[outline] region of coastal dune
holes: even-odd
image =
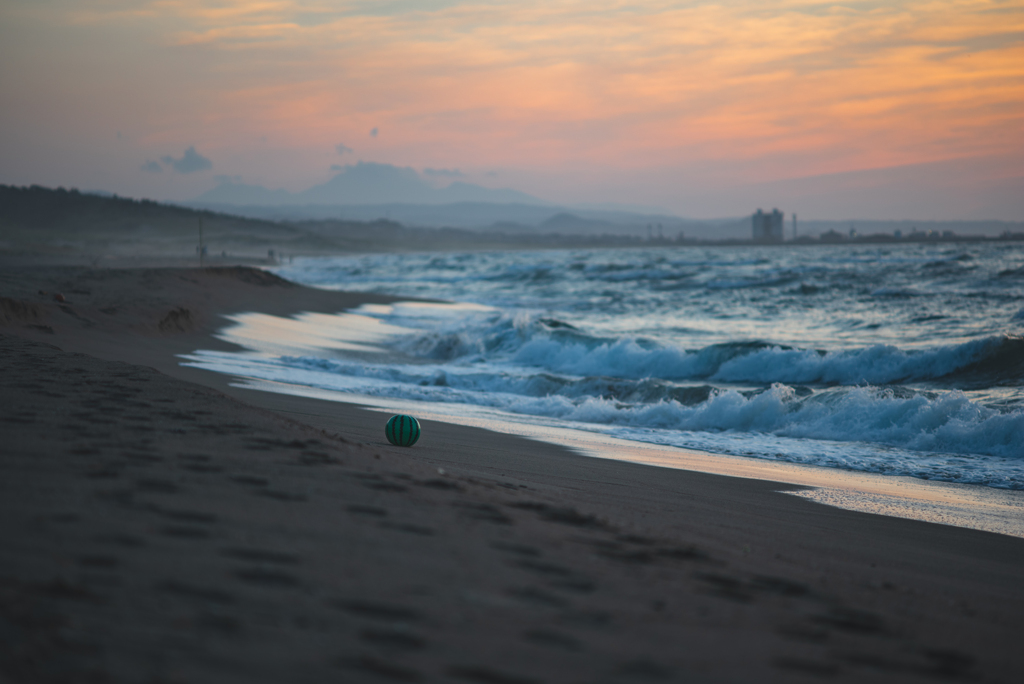
[[[235,388],[228,377],[178,365],[177,353],[233,347],[213,336],[231,313],[339,312],[389,297],[312,290],[251,268],[212,269],[5,269],[0,273],[3,451],[0,482],[0,673],[11,681],[456,681],[489,683],[683,681],[1017,681],[1016,647],[1024,630],[1024,539],[836,509],[782,493],[797,486],[589,458],[558,446],[469,427],[425,421],[421,441],[412,450],[393,447],[382,438],[386,415],[355,405]]]

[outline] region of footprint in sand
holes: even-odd
[[[451,504],[457,508],[464,517],[494,524],[505,525],[509,525],[513,524],[513,520],[504,514],[496,507],[490,504],[465,501],[456,501]]]

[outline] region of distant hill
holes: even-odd
[[[359,221],[339,219],[312,221],[274,221],[154,202],[37,186],[17,187],[0,185],[0,255],[7,258],[42,257],[67,263],[97,262],[106,258],[155,258],[175,260],[195,258],[201,228],[210,264],[224,258],[267,259],[270,249],[277,255],[309,255],[360,252],[462,250],[628,245],[638,244],[635,238],[626,237],[596,240],[580,236],[523,234],[516,231],[474,231],[456,228],[411,228],[390,220]]]
[[[608,221],[584,218],[571,213],[564,212],[555,215],[540,224],[543,229],[552,232],[572,233],[589,232],[616,232],[616,225]]]
[[[195,204],[200,205],[238,206],[243,205],[263,205],[268,206],[290,204],[293,198],[292,194],[284,190],[271,190],[258,185],[229,183],[223,183],[216,188],[205,193],[198,198]]]
[[[512,219],[494,221],[480,229],[408,226],[392,219],[357,220],[353,217],[287,221],[239,216],[228,213],[70,190],[0,185],[0,256],[17,259],[30,255],[78,263],[107,258],[155,257],[174,260],[195,258],[200,228],[212,263],[218,258],[266,259],[269,251],[294,255],[333,254],[375,251],[446,251],[564,247],[657,247],[704,244],[747,244],[750,238],[750,218],[701,221],[620,212],[554,211],[552,207],[512,204],[469,203],[446,205],[382,205],[393,216],[402,212],[433,211],[438,219],[453,215],[478,221],[496,216],[495,211]],[[985,227],[996,235],[1013,234],[1012,239],[1024,239],[1024,224],[1004,222],[861,222],[854,225],[855,237],[849,235],[849,222],[801,222],[800,238],[815,245],[824,242],[895,241],[891,231],[901,229],[904,241],[965,239],[970,228]],[[827,229],[828,240],[809,237],[814,229]]]
[[[39,186],[19,187],[0,185],[0,224],[5,231],[16,230],[28,231],[42,235],[63,235],[69,237],[92,235],[104,235],[112,238],[127,236],[139,230],[159,230],[167,236],[198,235],[198,223],[201,217],[206,219],[206,229],[215,231],[244,226],[247,231],[280,231],[283,227],[271,222],[217,214],[212,212],[195,210],[145,199],[139,200],[119,197],[112,194],[84,193],[74,189],[52,189]]]
[[[65,254],[83,253],[122,256],[144,253],[148,255],[187,256],[193,255],[198,244],[201,223],[204,243],[210,253],[227,252],[266,255],[269,248],[302,251],[338,249],[338,245],[322,237],[289,224],[197,210],[146,200],[138,200],[63,189],[51,189],[38,186],[18,187],[0,185],[0,250],[9,253]]]
[[[681,230],[689,237],[705,239],[728,239],[749,237],[749,218],[696,221],[663,214],[643,214],[616,210],[576,209],[567,207],[506,202],[461,202],[445,204],[405,204],[401,203],[334,205],[330,204],[282,205],[240,205],[192,202],[187,206],[276,221],[310,221],[333,220],[369,221],[381,219],[397,221],[410,227],[471,229],[486,232],[503,231],[545,233],[558,233],[568,235],[626,235],[647,237],[649,225],[655,230],[661,224],[663,234],[675,238]]]

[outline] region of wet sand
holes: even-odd
[[[211,337],[229,312],[334,312],[389,298],[309,290],[252,270],[5,270],[0,273],[3,457],[0,463],[0,673],[11,681],[326,681],[581,682],[688,681],[1017,681],[1016,650],[1024,628],[1024,540],[1003,535],[843,510],[779,492],[799,486],[591,458],[555,445],[472,427],[425,420],[423,440],[410,450],[384,444],[381,413],[352,405],[233,387],[230,378],[180,366],[174,354],[228,345]]]
[[[482,408],[383,398],[249,378],[233,381],[232,387],[310,397],[332,402],[355,403],[385,414],[404,413],[448,423],[482,428],[493,432],[516,435],[563,446],[579,454],[599,458],[748,479],[756,479],[801,486],[781,489],[789,494],[849,510],[943,524],[1024,538],[1024,492],[1018,491],[808,465],[773,460],[717,454],[621,439],[596,432],[538,424],[523,417]],[[244,336],[234,329],[222,338],[252,341],[247,330]],[[284,353],[303,353],[292,347]],[[186,361],[197,357],[191,354],[184,357]]]

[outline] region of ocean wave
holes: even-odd
[[[796,274],[785,274],[781,275],[758,278],[712,279],[705,284],[706,289],[717,290],[723,290],[772,287],[789,283],[797,279]]]
[[[778,436],[845,442],[865,442],[894,446],[913,451],[988,455],[1016,459],[1024,458],[1024,411],[1003,413],[974,404],[960,391],[943,392],[934,397],[918,394],[904,398],[892,389],[870,387],[850,388],[800,399],[791,387],[777,384],[767,391],[749,397],[733,390],[717,391],[706,401],[692,408],[669,402],[624,408],[606,400],[590,398],[558,415],[565,420],[681,430],[719,432],[730,431],[767,433]]]
[[[775,347],[761,349],[726,361],[711,375],[712,379],[730,382],[779,382],[813,384],[888,384],[931,381],[987,383],[1024,378],[1024,338],[1004,336],[994,336],[970,342],[921,350],[906,351],[890,345],[876,345],[863,349],[826,352]]]
[[[1020,266],[1020,267],[1012,269],[1005,269],[998,272],[997,275],[998,278],[1024,278],[1024,266]]]
[[[280,358],[280,363],[305,370],[323,371],[331,374],[371,379],[420,387],[445,387],[459,391],[513,395],[536,398],[557,396],[573,401],[594,397],[614,401],[620,404],[651,404],[664,401],[673,401],[687,407],[703,403],[717,391],[714,386],[707,384],[683,385],[652,378],[634,380],[597,376],[577,377],[490,365],[404,364],[373,364],[315,357],[284,357]],[[811,391],[796,389],[800,395]]]
[[[369,378],[386,384],[386,395],[401,398],[485,405],[517,412],[579,422],[677,430],[762,432],[782,436],[838,441],[859,441],[899,446],[910,450],[984,454],[1024,458],[1024,410],[1003,412],[973,403],[962,391],[922,392],[903,388],[845,387],[818,392],[806,392],[778,382],[763,392],[722,389],[707,385],[674,388],[680,396],[667,396],[664,387],[650,382],[616,386],[603,377],[569,379],[549,374],[514,374],[491,368],[454,369],[447,366],[375,365],[309,357],[283,357],[280,362],[298,369],[322,371],[338,376]]]
[[[432,359],[452,360],[459,357],[473,355],[582,376],[597,375],[626,378],[699,379],[735,383],[772,383],[837,385],[886,384],[935,381],[947,384],[957,382],[1004,384],[1024,378],[1024,338],[1001,334],[960,344],[907,351],[892,345],[876,345],[859,349],[826,351],[797,348],[760,341],[729,342],[691,351],[644,338],[602,338],[589,335],[573,327],[557,328],[547,323],[552,319],[532,318],[521,313],[517,318],[506,317],[481,328],[434,331],[404,343],[404,350]]]
[[[1024,337],[1000,334],[959,344],[912,350],[881,344],[863,348],[827,351],[779,345],[764,341],[738,341],[711,345],[691,351],[654,339],[638,337],[603,337],[587,333],[569,322],[549,315],[521,312],[510,314],[489,310],[455,318],[440,326],[432,319],[429,327],[394,344],[401,352],[432,361],[474,360],[508,363],[579,376],[599,376],[636,379],[652,377],[667,380],[703,380],[729,383],[839,385],[882,385],[913,382],[934,382],[944,386],[1004,385],[1024,379]],[[402,317],[399,324],[415,326],[415,321]]]
[[[691,247],[443,254],[385,254],[297,260],[277,271],[307,284],[484,305],[475,310],[398,304],[360,313],[408,331],[382,340],[380,354],[345,360],[343,348],[306,358],[308,347],[292,349],[289,359],[268,359],[238,374],[394,398],[486,406],[520,415],[520,419],[576,426],[667,444],[835,466],[1024,488],[1021,424],[1024,404],[1024,248],[1014,244],[955,246],[920,244],[799,249]]]
[[[877,297],[885,297],[902,298],[922,296],[922,293],[912,288],[906,287],[901,288],[897,287],[882,287],[873,290],[870,296]]]
[[[632,397],[601,396],[603,378],[571,380],[549,374],[515,374],[496,368],[455,368],[445,365],[377,364],[311,357],[254,358],[223,352],[203,352],[190,357],[193,364],[233,374],[301,384],[328,390],[355,391],[373,396],[439,403],[476,405],[578,424],[682,432],[765,434],[787,438],[880,445],[916,452],[990,456],[1018,461],[1024,460],[1024,410],[1002,411],[980,405],[958,390],[935,392],[869,386],[836,388],[809,393],[778,382],[765,390],[748,392],[704,386],[688,388],[694,395],[681,401],[671,397],[647,401],[638,385]]]

